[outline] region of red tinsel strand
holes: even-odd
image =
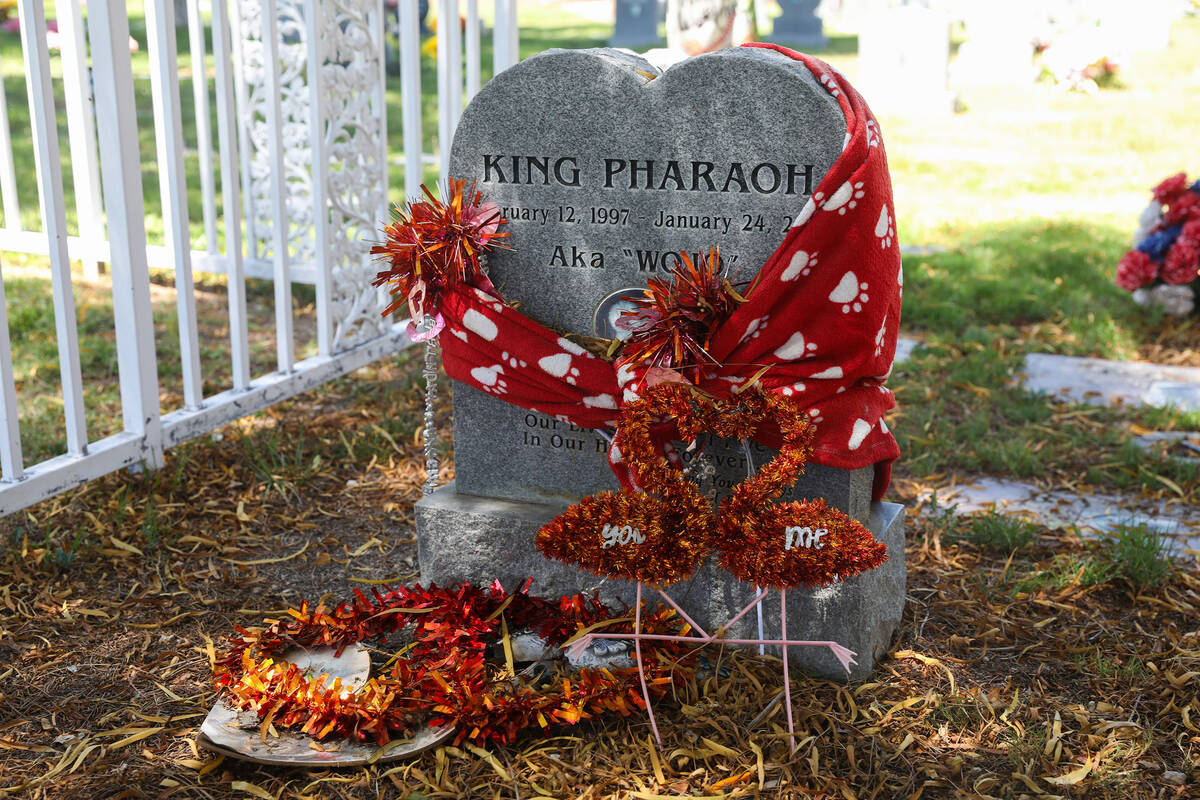
[[[214,664],[215,684],[237,708],[254,711],[268,725],[298,728],[318,739],[334,736],[384,744],[395,736],[409,734],[422,724],[457,724],[457,740],[508,742],[525,727],[545,728],[555,722],[575,722],[594,713],[637,707],[640,696],[635,669],[582,671],[577,681],[597,690],[585,693],[567,683],[565,691],[541,691],[494,670],[484,659],[491,640],[497,638],[502,614],[513,629],[533,628],[555,645],[584,628],[613,617],[596,599],[575,595],[554,601],[528,595],[528,581],[517,594],[509,596],[498,583],[485,590],[465,584],[454,588],[400,587],[366,595],[356,590],[354,598],[330,611],[322,607],[310,612],[306,604],[259,632],[237,628],[239,635]],[[273,660],[287,648],[326,645],[340,648],[352,643],[382,638],[411,624],[414,644],[387,673],[352,691],[306,679],[296,666]],[[651,673],[661,693],[691,673],[674,661],[689,652],[681,645],[661,643]],[[670,610],[644,615],[646,631],[674,634],[686,631]]]
[[[388,268],[377,273],[372,286],[388,285],[394,301],[381,313],[386,316],[407,303],[414,317],[427,311],[437,312],[443,292],[459,283],[474,283],[486,279],[480,261],[480,253],[500,245],[493,240],[509,236],[507,232],[498,232],[497,227],[505,222],[495,204],[484,204],[482,193],[476,190],[474,184],[467,190],[465,181],[451,179],[443,192],[447,200],[439,200],[423,185],[424,199],[393,208],[394,221],[385,227],[385,240],[370,251],[387,262]]]

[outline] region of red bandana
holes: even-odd
[[[891,465],[900,452],[882,417],[896,402],[885,382],[891,371],[899,326],[902,284],[901,261],[896,237],[891,185],[879,127],[861,96],[842,76],[821,60],[771,44],[757,44],[801,61],[839,103],[848,123],[845,149],[796,218],[784,241],[761,268],[757,283],[713,337],[709,353],[723,366],[696,380],[701,389],[725,399],[764,368],[759,383],[764,389],[799,399],[816,428],[812,461],[847,470],[875,464],[874,498],[880,499],[888,487]],[[475,287],[456,286],[445,294],[441,306],[449,335],[440,336],[448,376],[517,405],[586,428],[613,427],[619,408],[644,388],[644,369],[614,366],[505,304],[486,280]],[[609,461],[624,487],[631,488],[630,475],[614,450]],[[766,432],[762,443],[779,447]]]

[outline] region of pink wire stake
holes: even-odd
[[[708,640],[712,637],[705,631],[703,627],[696,623],[672,597],[661,589],[658,589],[659,594],[675,609],[688,624],[700,634],[700,638]]]
[[[640,622],[642,602],[642,583],[638,580],[636,592],[635,629],[633,639],[634,639],[636,659],[642,692],[651,726],[657,743],[661,747],[662,743],[652,707],[643,669],[641,647],[641,641],[643,637],[640,630]]]
[[[757,595],[753,601],[744,608],[731,620],[721,626],[713,636],[713,638],[723,638],[724,631],[730,628],[735,624],[762,600],[770,589],[763,589]]]
[[[662,589],[657,590],[664,598],[699,635],[645,634],[641,632],[642,584],[639,580],[636,585],[635,627],[633,633],[588,633],[566,647],[567,655],[575,659],[597,639],[633,640],[642,693],[654,737],[661,747],[662,741],[651,705],[650,697],[644,673],[641,646],[642,641],[684,642],[697,644],[768,645],[782,646],[783,677],[786,700],[786,717],[788,725],[790,752],[795,752],[794,722],[791,696],[788,648],[792,646],[814,646],[827,647],[849,674],[851,664],[856,664],[854,652],[834,641],[794,640],[787,639],[786,620],[786,590],[780,590],[781,612],[781,638],[776,640],[760,637],[756,639],[724,638],[724,633],[754,608],[761,608],[761,602],[770,589],[760,589],[755,598],[732,619],[720,627],[711,635],[706,632]]]
[[[789,753],[795,753],[794,728],[790,687],[789,664],[787,637],[786,610],[786,589],[780,589],[781,607],[781,630],[782,650],[783,678],[786,702],[786,717],[789,734]]]
[[[706,638],[688,635],[642,634],[638,638],[648,641],[663,641],[686,642],[698,644],[771,645],[806,646],[819,646],[829,648],[845,669],[849,670],[849,665],[857,663],[853,656],[857,654],[834,641],[761,639]],[[573,659],[595,639],[633,640],[635,635],[627,633],[610,634],[602,633],[592,633],[584,636],[570,644],[566,650]]]

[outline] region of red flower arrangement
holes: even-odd
[[[394,221],[385,228],[385,242],[372,248],[371,252],[387,261],[390,267],[377,273],[372,286],[388,285],[394,301],[381,313],[386,316],[407,303],[411,319],[409,332],[414,340],[427,339],[437,335],[443,324],[438,310],[443,292],[458,283],[468,283],[485,277],[479,255],[498,244],[493,241],[508,236],[508,232],[499,232],[497,227],[505,222],[494,203],[483,203],[482,193],[473,187],[465,190],[465,181],[451,180],[445,190],[446,201],[439,200],[423,185],[426,200],[410,202],[393,208]],[[429,331],[418,331],[415,324],[431,312],[436,325]]]
[[[1143,226],[1138,235],[1135,248],[1126,253],[1118,263],[1115,279],[1116,285],[1134,293],[1135,302],[1162,305],[1168,313],[1183,315],[1191,312],[1196,306],[1195,294],[1200,291],[1200,197],[1200,180],[1189,186],[1186,174],[1181,172],[1162,181],[1153,191],[1154,200],[1143,215]]]
[[[291,619],[267,620],[269,627],[254,631],[237,628],[239,635],[214,664],[215,684],[236,708],[257,712],[265,729],[271,725],[295,728],[318,739],[341,737],[384,744],[396,737],[409,735],[422,725],[457,726],[455,741],[510,743],[524,728],[548,729],[551,724],[573,724],[604,712],[625,715],[645,708],[637,668],[582,669],[577,675],[524,678],[486,660],[488,648],[500,635],[504,624],[514,630],[529,629],[557,646],[584,629],[602,622],[614,622],[605,629],[617,631],[629,620],[617,618],[597,601],[576,595],[553,601],[528,594],[529,581],[518,593],[509,596],[498,583],[486,590],[464,584],[452,589],[401,587],[368,597],[356,589],[355,599],[330,611],[323,606],[311,611],[306,604],[289,612]],[[344,688],[337,679],[327,688],[322,678],[308,679],[296,665],[275,660],[286,650],[296,647],[332,646],[339,651],[351,643],[382,639],[411,625],[413,645],[393,661],[387,672],[355,690]],[[645,666],[647,688],[657,697],[691,676],[692,647],[666,641],[653,644],[654,655]],[[667,636],[688,631],[670,609],[640,615],[642,628]]]

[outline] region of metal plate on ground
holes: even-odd
[[[222,698],[211,710],[201,726],[198,742],[207,749],[235,758],[260,763],[293,766],[352,766],[411,757],[446,740],[454,731],[452,726],[423,728],[407,739],[395,740],[382,747],[336,739],[318,741],[309,735],[281,728],[278,736],[261,736],[261,722],[256,713],[233,708]],[[367,681],[371,669],[368,650],[352,644],[337,657],[333,648],[326,647],[291,651],[281,658],[300,666],[311,678],[329,674],[329,680],[340,677],[344,686],[355,689]]]

